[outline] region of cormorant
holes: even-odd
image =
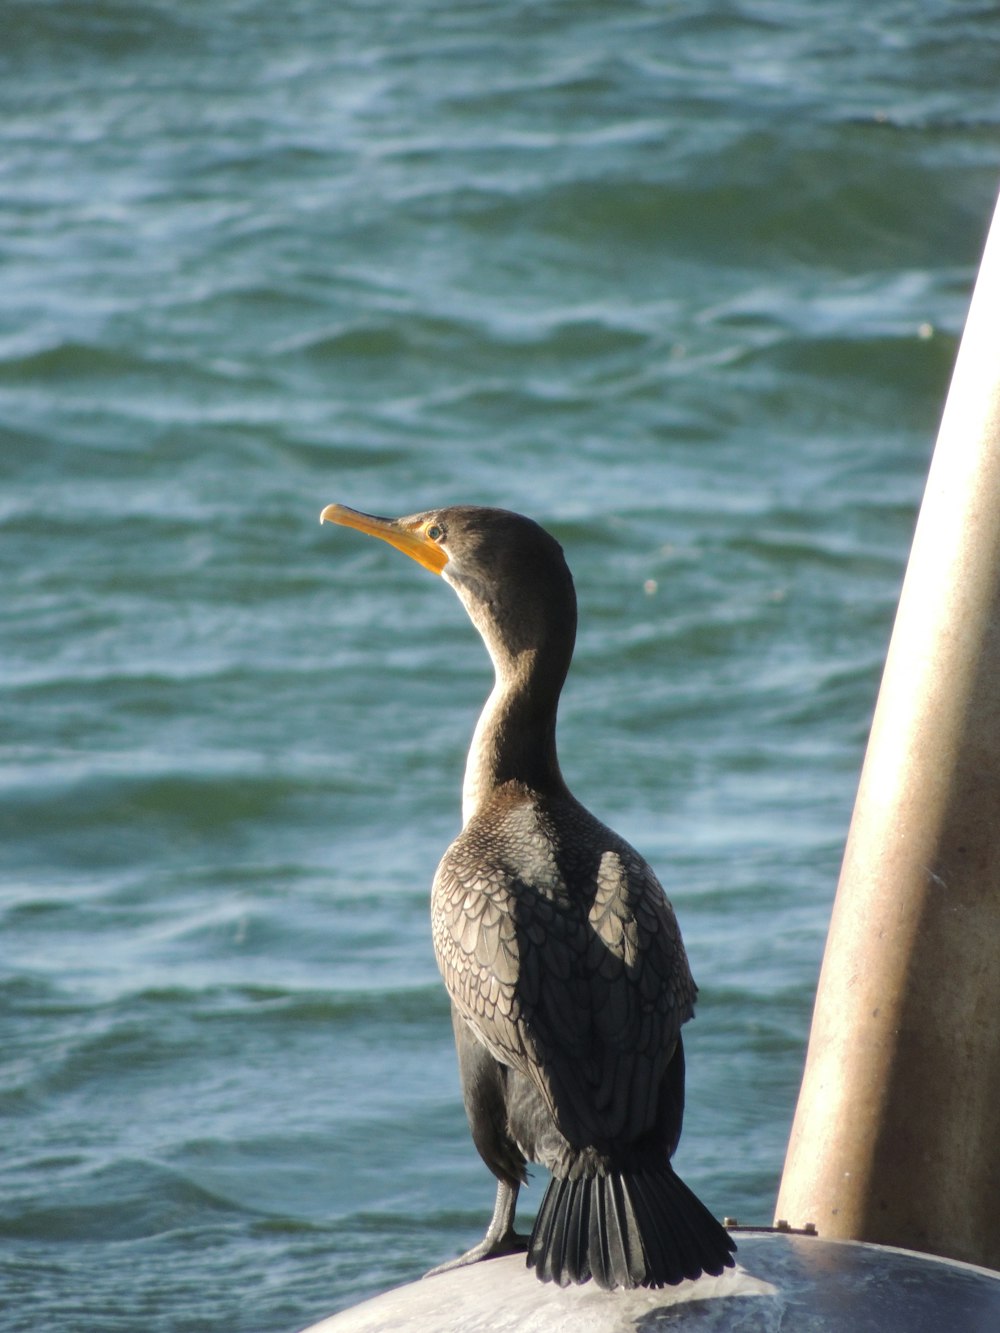
[[[557,706],[576,640],[576,601],[572,578],[557,540],[531,519],[499,509],[458,505],[391,520],[332,504],[320,518],[382,538],[443,578],[454,588],[489,650],[497,679],[474,732],[463,787],[463,830],[444,854],[433,881],[431,908],[435,954],[449,992],[465,1107],[476,1149],[499,1182],[494,1212],[483,1241],[437,1271],[526,1248],[514,1229],[514,1213],[527,1162],[543,1164],[552,1174],[527,1245],[527,1262],[543,1281],[582,1283],[592,1278],[602,1288],[656,1287],[733,1266],[734,1241],[670,1166],[681,1133],[684,1099],[683,1023],[692,1016],[696,992],[672,908],[650,866],[627,842],[597,820],[571,795],[558,766],[555,736]]]

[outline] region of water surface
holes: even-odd
[[[3,658],[0,1032],[4,1167],[0,1212],[0,1326],[5,1330],[285,1333],[421,1272],[481,1235],[494,1192],[463,1124],[445,997],[431,955],[426,894],[439,855],[457,829],[463,754],[490,677],[485,653],[450,590],[384,546],[315,522],[331,499],[389,514],[465,500],[529,511],[562,540],[578,582],[582,630],[560,717],[562,765],[577,794],[652,860],[677,907],[702,997],[688,1036],[689,1109],[679,1168],[716,1212],[769,1221],[794,1104],[829,908],[914,516],[1000,172],[996,15],[979,3],[536,3],[370,5],[11,1],[0,60],[0,652]]]

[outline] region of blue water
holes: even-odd
[[[993,7],[972,2],[544,3],[265,4],[258,0],[7,0],[0,63],[0,782],[0,1161],[0,1329],[166,1333],[287,1333],[438,1263],[482,1234],[494,1191],[464,1128],[445,997],[431,955],[426,896],[437,858],[457,828],[463,755],[490,678],[486,654],[448,588],[384,546],[316,523],[327,501],[396,514],[460,500],[530,512],[562,540],[578,583],[582,632],[561,713],[561,762],[577,794],[652,860],[675,902],[702,995],[688,1038],[689,1109],[679,1168],[716,1212],[769,1222],[796,1095],[829,908],[916,509],[1000,172],[1000,32]]]

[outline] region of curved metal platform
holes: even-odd
[[[540,1283],[518,1255],[497,1259],[397,1288],[315,1324],[303,1333],[654,1333],[658,1329],[674,1333],[996,1333],[1000,1328],[1000,1273],[899,1249],[785,1233],[740,1232],[738,1267],[717,1278],[706,1277],[657,1291],[603,1292],[591,1284],[564,1290]]]

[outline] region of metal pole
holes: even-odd
[[[953,375],[907,569],[850,830],[822,968],[804,1076],[777,1204],[777,1215],[796,1225],[814,1221],[821,1236],[888,1243],[1000,1269],[1000,207],[991,227]]]

